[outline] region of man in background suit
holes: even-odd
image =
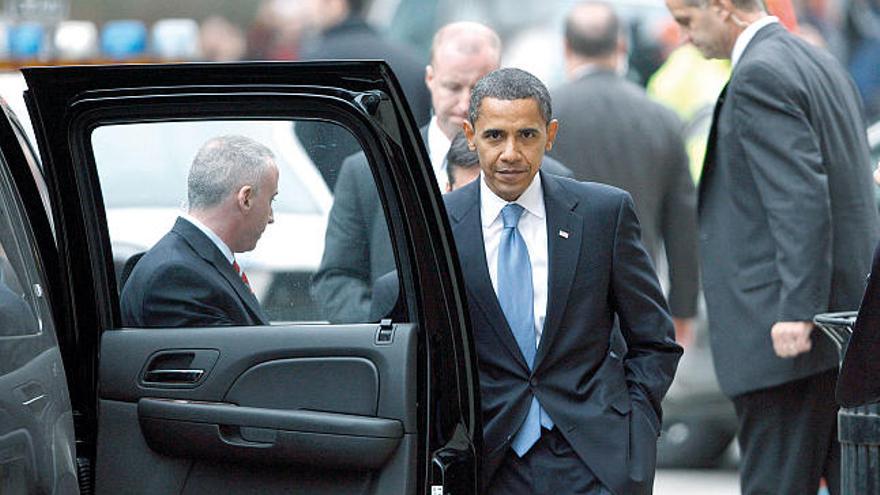
[[[818,313],[853,309],[859,303],[877,236],[877,216],[870,177],[871,168],[861,104],[856,89],[842,67],[829,53],[811,46],[784,29],[775,17],[768,16],[758,0],[665,0],[673,16],[699,50],[708,58],[731,58],[732,76],[716,105],[699,192],[700,255],[714,361],[721,388],[733,400],[739,421],[738,437],[742,455],[740,471],[742,493],[804,494],[816,492],[823,475],[832,494],[839,491],[839,462],[834,395],[838,358],[831,342],[813,329],[812,318]]]
[[[137,262],[122,291],[121,302],[123,325],[137,327],[176,327],[268,325],[268,319],[250,288],[246,276],[235,261],[234,254],[253,250],[267,225],[273,222],[272,202],[277,193],[279,172],[271,151],[263,145],[243,136],[221,136],[207,141],[194,158],[188,177],[188,212],[177,219],[172,229]]]
[[[698,288],[696,206],[696,192],[688,168],[688,158],[681,134],[682,124],[672,111],[649,99],[643,89],[619,76],[627,55],[627,47],[620,21],[610,4],[589,0],[575,5],[567,16],[565,28],[565,60],[569,81],[552,92],[556,118],[562,123],[562,129],[550,154],[572,168],[577,180],[599,182],[624,189],[632,195],[642,229],[642,239],[649,253],[656,260],[663,248],[669,270],[669,303],[679,342],[687,342],[693,333],[693,318],[696,314]]]
[[[329,219],[322,262],[312,281],[312,295],[321,307],[324,318],[337,323],[369,321],[372,294],[371,288],[377,279],[396,268],[384,214],[370,168],[363,153],[357,153],[345,159],[334,191],[335,197]],[[435,35],[432,46],[431,64],[425,69],[425,82],[431,93],[434,115],[429,124],[420,130],[440,189],[445,192],[447,186],[446,155],[452,138],[459,132],[466,116],[471,89],[478,79],[499,66],[501,45],[498,36],[486,26],[472,22],[456,22],[443,27]],[[570,176],[571,170],[548,158],[545,167],[548,172]]]
[[[422,58],[401,43],[396,43],[385,38],[365,21],[365,13],[369,0],[305,0],[308,16],[319,34],[304,44],[301,59],[306,60],[328,60],[381,59],[387,61],[399,81],[416,122],[420,126],[426,125],[430,117],[430,97],[422,80],[424,63]],[[325,123],[301,121],[295,127],[297,135],[310,157],[324,177],[330,189],[334,189],[342,161],[348,156],[360,150],[358,143],[351,133],[339,126]]]
[[[559,122],[553,120],[549,94],[538,78],[518,69],[500,69],[484,77],[474,88],[465,133],[481,164],[481,179],[444,196],[465,279],[479,365],[484,441],[484,486],[489,494],[553,493],[558,494],[650,494],[655,470],[656,443],[661,423],[660,403],[672,380],[681,353],[659,284],[641,240],[633,204],[628,194],[613,187],[557,177],[540,171],[545,151],[551,150]],[[629,352],[622,356],[608,346],[616,316]]]

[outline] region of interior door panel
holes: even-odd
[[[302,325],[243,328],[128,329],[104,333],[101,350],[97,474],[97,493],[203,493],[217,489],[230,490],[226,483],[236,483],[235,492],[285,493],[409,493],[415,488],[412,452],[416,445],[415,384],[417,330],[415,325],[395,325],[392,343],[376,343],[377,325],[318,326]],[[146,374],[160,372],[199,374],[193,385],[144,380]],[[215,486],[218,480],[226,480],[223,487]],[[202,348],[209,341],[214,349]]]

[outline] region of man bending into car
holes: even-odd
[[[124,286],[121,296],[122,319],[125,326],[142,327],[186,327],[267,325],[268,319],[251,289],[247,277],[236,262],[234,254],[253,250],[267,225],[273,222],[272,202],[277,193],[279,172],[270,149],[246,137],[233,135],[213,138],[203,145],[193,160],[188,177],[188,212],[179,217],[171,230],[137,262]]]

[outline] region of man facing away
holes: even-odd
[[[662,247],[665,252],[670,281],[668,298],[679,342],[687,342],[692,335],[698,295],[696,192],[688,168],[688,158],[681,134],[682,124],[672,111],[649,99],[643,89],[619,76],[621,67],[626,59],[627,49],[620,20],[610,5],[603,2],[589,1],[576,4],[568,14],[565,26],[565,59],[569,82],[552,91],[556,117],[563,127],[550,154],[571,168],[577,180],[599,182],[624,189],[632,195],[642,229],[643,242],[652,258],[657,259]]]
[[[855,309],[859,304],[877,235],[877,216],[870,177],[871,168],[861,104],[856,89],[838,62],[828,53],[812,46],[786,31],[775,17],[767,16],[759,0],[665,0],[672,15],[697,48],[707,57],[732,60],[732,76],[716,105],[699,192],[700,255],[714,361],[721,388],[733,401],[739,421],[742,493],[815,494],[821,477],[826,477],[831,494],[839,492],[839,462],[834,395],[838,355],[828,339],[813,331],[812,318],[817,313]]]
[[[651,492],[655,467],[656,444],[661,422],[660,404],[673,378],[682,349],[675,343],[673,326],[649,258],[642,245],[633,203],[627,192],[608,186],[557,177],[540,170],[544,153],[552,148],[559,124],[553,119],[549,94],[539,79],[519,69],[502,69],[485,76],[473,89],[465,131],[470,147],[478,152],[481,178],[444,196],[464,275],[479,364],[484,438],[483,486],[489,494],[642,494]],[[608,346],[616,316],[629,351],[623,356]]]
[[[247,137],[231,135],[213,138],[203,145],[193,160],[188,177],[188,212],[178,218],[172,229],[137,262],[122,290],[121,301],[123,325],[138,327],[179,327],[268,325],[268,319],[248,284],[247,278],[235,260],[234,254],[253,250],[267,225],[273,222],[272,202],[277,193],[279,172],[270,149]]]

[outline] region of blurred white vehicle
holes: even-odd
[[[231,134],[245,135],[269,147],[275,154],[280,173],[278,196],[273,206],[275,223],[268,226],[255,251],[237,255],[240,264],[247,273],[253,289],[272,318],[276,320],[319,320],[318,308],[307,295],[311,276],[320,264],[328,215],[333,201],[331,192],[292,131],[292,121],[219,121],[218,120],[135,124],[101,127],[91,135],[107,214],[107,222],[117,277],[121,275],[124,264],[133,255],[147,250],[169,231],[177,216],[185,210],[187,173],[191,162],[201,144],[215,136]],[[31,142],[36,143],[22,95],[26,86],[20,72],[0,73],[0,94],[18,116]],[[310,243],[296,241],[310,238]]]

